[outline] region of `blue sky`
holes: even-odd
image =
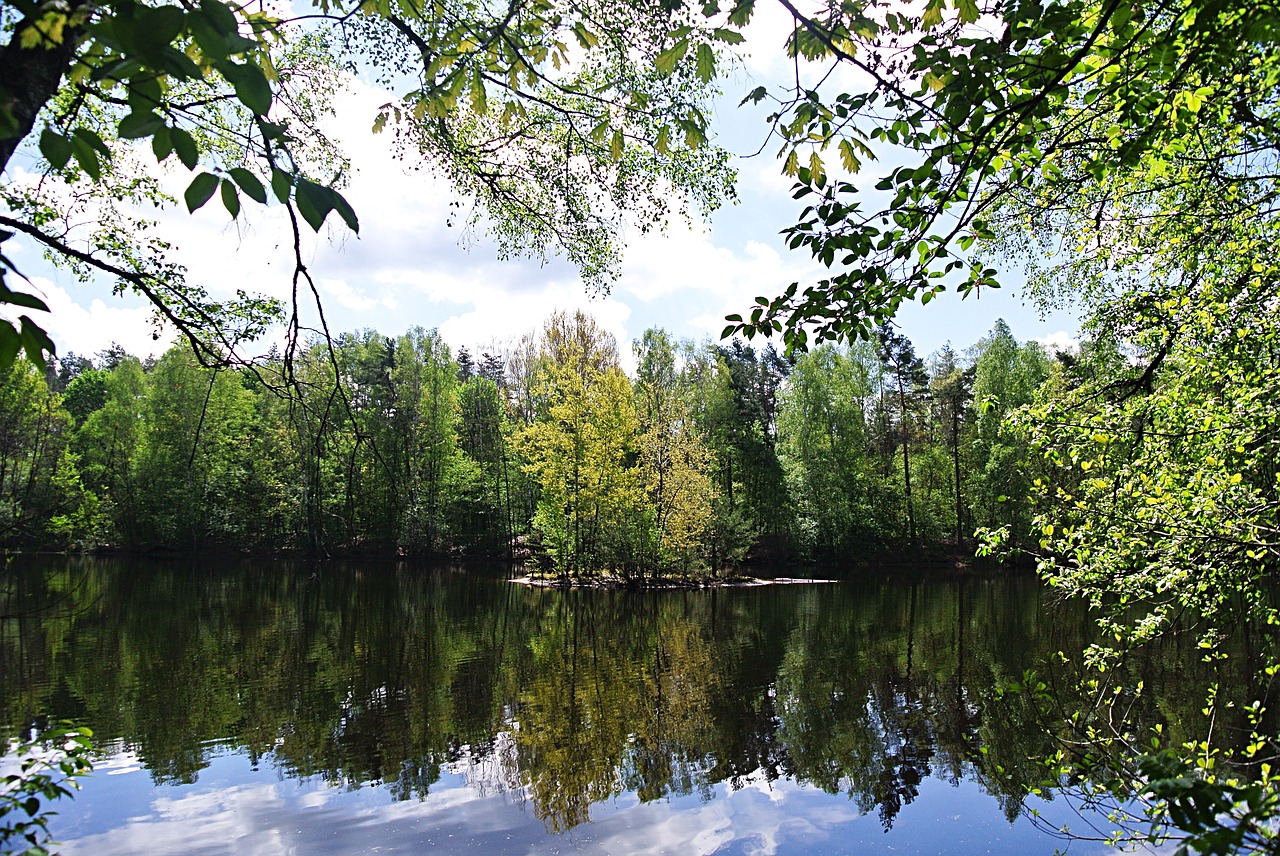
[[[305,249],[306,260],[322,294],[330,325],[335,332],[371,327],[391,336],[413,326],[437,328],[452,347],[499,348],[538,326],[553,310],[584,308],[616,335],[624,353],[648,326],[663,326],[681,339],[717,338],[727,313],[745,311],[757,295],[775,295],[793,281],[808,283],[822,276],[805,253],[786,250],[779,232],[799,214],[771,145],[752,158],[765,139],[764,109],[736,108],[743,93],[786,72],[777,34],[787,31],[779,9],[765,3],[747,38],[756,51],[741,62],[716,108],[717,142],[736,155],[739,203],[719,210],[707,222],[673,223],[665,234],[632,232],[620,276],[609,295],[588,294],[573,268],[560,260],[501,260],[484,234],[464,233],[447,225],[452,192],[445,182],[392,157],[390,134],[374,135],[369,131],[377,108],[391,96],[355,79],[339,99],[333,130],[358,167],[346,194],[362,218],[360,237],[332,225]],[[158,213],[162,233],[178,247],[192,281],[203,284],[215,297],[228,296],[238,288],[286,297],[293,264],[282,210],[249,206],[235,223],[213,203],[191,217],[182,209]],[[115,340],[139,355],[164,349],[172,337],[165,331],[156,339],[141,300],[113,296],[109,286],[85,285],[39,261],[33,248],[11,248],[14,261],[30,275],[55,311],[46,323],[61,352],[95,353]],[[925,356],[949,341],[960,350],[974,343],[1002,316],[1020,339],[1071,338],[1077,322],[1069,311],[1042,318],[1019,298],[1016,275],[1006,288],[963,300],[951,293],[925,307],[910,305],[899,315],[898,324]],[[178,198],[188,178],[184,170],[169,175],[170,191]],[[879,173],[872,163],[867,174],[873,184]]]

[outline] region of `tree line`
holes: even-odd
[[[261,553],[412,555],[538,553],[561,575],[577,578],[608,572],[636,582],[659,573],[702,574],[753,559],[836,561],[880,551],[963,543],[979,527],[1010,526],[1015,538],[1029,538],[1031,480],[1025,445],[1004,423],[1007,412],[1033,402],[1039,387],[1072,371],[1073,359],[1052,357],[1037,343],[1019,343],[1003,321],[963,355],[948,346],[924,360],[904,335],[884,326],[873,340],[791,356],[736,340],[723,344],[681,342],[654,328],[633,343],[636,371],[628,378],[614,337],[581,312],[552,314],[538,331],[503,349],[452,352],[436,332],[416,329],[394,338],[367,330],[312,343],[287,365],[276,354],[248,367],[206,367],[183,345],[144,362],[116,347],[92,359],[70,354],[45,368],[17,362],[0,378],[0,536],[7,547],[195,550],[231,547]],[[286,369],[293,378],[291,394],[281,395]]]

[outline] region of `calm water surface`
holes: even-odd
[[[1092,626],[1083,610],[1057,604],[1030,578],[906,579],[673,593],[559,592],[512,585],[498,572],[433,569],[417,565],[145,564],[79,559],[14,564],[8,569],[0,623],[0,724],[8,736],[41,719],[73,719],[91,726],[100,751],[94,772],[52,823],[64,854],[537,853],[631,854],[1050,853],[1065,844],[1025,818],[1035,807],[1049,826],[1088,830],[1067,796],[1023,804],[1045,733],[995,687],[1086,643]],[[1148,662],[1142,672],[1157,697],[1173,671]],[[1110,852],[1100,844],[1073,842],[1071,854]]]

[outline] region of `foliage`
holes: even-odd
[[[855,347],[846,353],[826,344],[798,358],[778,405],[779,457],[797,507],[799,538],[818,555],[836,557],[884,539],[895,527],[896,509],[881,508],[871,487],[876,478],[866,424],[872,397],[872,376],[878,373],[878,361],[867,347]]]
[[[910,341],[886,324],[877,329],[880,359],[897,408],[897,418],[903,466],[904,504],[910,541],[915,542],[918,536],[915,505],[912,488],[910,459],[913,412],[925,391],[927,380],[923,362],[915,353]]]
[[[49,390],[37,369],[22,361],[0,374],[0,538],[11,544],[72,546],[94,542],[100,522],[97,498],[83,486],[76,467],[76,457],[69,445],[72,421],[62,406],[61,396]]]
[[[693,413],[692,388],[676,370],[676,348],[666,332],[651,329],[633,346],[639,362],[635,384],[640,436],[638,445],[639,465],[653,512],[655,558],[658,565],[686,570],[703,568],[706,538],[712,519],[716,493],[711,474],[712,453],[698,431]]]
[[[739,339],[715,348],[708,355],[708,367],[714,366],[707,405],[702,409],[703,429],[717,453],[715,463],[717,487],[724,501],[721,530],[732,531],[734,518],[747,522],[756,532],[755,554],[775,556],[789,554],[791,546],[789,535],[791,511],[776,450],[776,411],[777,393],[790,370],[789,362],[769,346],[759,353]]]
[[[829,82],[831,64],[854,68],[871,84],[860,92],[837,92],[801,79],[775,92],[760,86],[748,99],[777,101],[772,128],[782,139],[783,171],[797,178],[796,197],[808,203],[796,225],[787,230],[792,248],[805,248],[833,274],[803,291],[795,283],[777,298],[762,297],[749,317],[731,316],[727,332],[781,333],[788,344],[870,334],[876,323],[891,317],[905,299],[928,301],[954,281],[963,295],[998,284],[985,247],[995,239],[1018,241],[1031,232],[1050,237],[1085,203],[1107,213],[1141,209],[1139,194],[1166,188],[1190,202],[1195,190],[1178,179],[1183,172],[1217,176],[1222,206],[1246,213],[1251,193],[1270,194],[1248,177],[1269,175],[1277,140],[1277,16],[1273,2],[1242,6],[1221,0],[1182,0],[1152,6],[1127,0],[995,3],[929,1],[888,8],[872,3],[844,4],[808,16],[789,4],[797,23],[787,46],[792,54],[813,64],[815,77]],[[879,156],[890,164],[866,205],[857,182],[843,178]],[[1178,207],[1187,226],[1205,222],[1195,207]],[[1148,209],[1135,223],[1149,225],[1168,222]],[[1097,246],[1103,252],[1128,246],[1118,239]],[[1082,243],[1080,257],[1103,260]],[[1145,272],[1120,265],[1121,277]],[[1125,221],[1103,216],[1106,226]]]
[[[954,538],[958,545],[974,525],[966,519],[962,473],[961,426],[968,423],[967,413],[972,397],[973,372],[960,366],[949,342],[938,354],[931,371],[931,396],[936,406],[935,419],[945,435],[944,444],[949,446],[952,466],[952,480]]]
[[[595,483],[583,506],[588,544],[610,539],[608,562],[628,569],[698,574],[774,554],[782,543],[806,555],[837,561],[869,545],[886,549],[900,537],[901,484],[867,432],[882,367],[869,350],[786,383],[762,368],[789,364],[740,344],[728,351],[677,343],[655,329],[636,345],[640,364],[634,382],[621,375],[606,336],[587,316],[553,318],[525,381],[507,374],[499,357],[487,354],[485,376],[466,377],[436,332],[417,330],[392,339],[367,330],[306,348],[294,362],[299,398],[277,398],[272,390],[286,370],[277,357],[249,370],[206,367],[181,347],[145,364],[122,353],[82,362],[66,383],[76,414],[33,368],[20,363],[4,377],[14,395],[0,398],[0,474],[8,486],[10,527],[2,536],[5,546],[186,550],[222,548],[271,553],[279,551],[435,554],[459,550],[502,556],[521,547],[537,510],[545,540],[558,494],[533,473],[544,465],[558,472],[578,456],[610,471],[579,472],[579,489]],[[935,433],[923,408],[913,416],[923,444]],[[833,394],[840,402],[823,416],[819,399]],[[823,496],[845,478],[841,503]],[[813,398],[808,410],[789,409],[802,393]],[[824,452],[826,434],[843,438]]]
[[[316,3],[293,19],[226,0],[176,6],[123,0],[50,7],[25,1],[5,6],[0,31],[9,40],[0,57],[0,167],[25,145],[44,181],[6,183],[0,225],[28,236],[83,275],[106,275],[150,300],[160,320],[176,327],[206,362],[220,362],[283,315],[276,302],[243,294],[233,301],[214,301],[169,258],[172,247],[147,234],[150,223],[133,212],[135,203],[171,204],[145,161],[174,165],[192,174],[181,201],[192,212],[216,197],[234,220],[246,201],[284,204],[294,233],[294,287],[312,285],[299,253],[299,220],[318,232],[331,213],[358,232],[358,216],[340,192],[349,165],[321,130],[343,67],[362,61],[374,67],[395,96],[369,119],[376,130],[393,129],[404,154],[425,157],[489,215],[503,251],[565,252],[591,282],[606,283],[616,264],[621,212],[634,209],[644,224],[665,219],[670,188],[709,209],[727,194],[731,175],[723,153],[707,145],[705,106],[720,47],[741,38],[702,19],[655,3],[540,2],[502,9],[455,2],[425,10],[383,3]],[[21,347],[37,362],[54,346],[29,315],[0,325],[0,369]],[[39,297],[3,286],[0,303],[35,311],[48,310]],[[291,343],[300,344],[296,306],[288,328]],[[75,227],[77,218],[95,221],[87,230]]]
[[[462,491],[463,510],[455,512],[457,519],[450,528],[459,537],[470,537],[482,547],[497,552],[509,549],[512,534],[525,528],[516,521],[515,497],[521,492],[523,473],[517,468],[511,441],[512,427],[504,389],[498,382],[505,384],[505,369],[498,368],[497,378],[476,375],[465,379],[458,391],[458,443],[464,458],[476,463],[475,481]],[[459,362],[465,349],[460,349]]]
[[[1140,770],[1149,797],[1167,804],[1170,823],[1186,834],[1174,856],[1188,856],[1192,853],[1220,856],[1245,852],[1264,851],[1274,843],[1275,835],[1272,820],[1280,810],[1277,804],[1280,797],[1269,782],[1255,782],[1245,785],[1209,780],[1201,777],[1196,769],[1174,752],[1167,750],[1140,758]]]
[[[72,447],[78,456],[80,473],[85,484],[104,504],[110,525],[99,537],[103,542],[137,547],[144,543],[140,523],[142,499],[136,477],[136,463],[138,448],[145,427],[142,404],[147,392],[147,381],[142,366],[135,357],[126,357],[108,371],[104,381],[105,395],[101,406],[83,416],[72,441]]]
[[[909,449],[920,548],[931,549],[956,522],[983,518],[970,499],[1003,488],[972,469],[983,440],[967,401],[933,394],[944,378],[963,373],[955,354],[933,361],[932,380],[924,384],[916,359],[904,417],[895,374],[868,342],[846,350],[821,349],[794,362],[768,349],[678,342],[654,329],[633,345],[639,366],[633,379],[621,373],[613,340],[590,316],[558,314],[509,354],[485,353],[478,365],[463,348],[456,360],[437,332],[418,329],[390,338],[369,329],[310,344],[295,355],[291,369],[277,352],[253,367],[207,367],[180,346],[146,363],[117,351],[93,360],[67,357],[68,371],[41,373],[21,362],[0,379],[0,482],[10,525],[0,536],[5,548],[245,551],[251,553],[522,556],[539,546],[568,578],[610,570],[638,582],[656,575],[699,578],[738,564],[790,557],[847,565],[907,545],[904,430]],[[984,351],[985,372],[1008,376],[1021,349]],[[964,496],[957,511],[953,476],[964,464]],[[274,394],[291,371],[298,395]],[[50,391],[65,382],[66,396]]]
[[[976,407],[969,487],[974,513],[974,525],[980,529],[1007,528],[1009,543],[1021,546],[1038,542],[1038,538],[1031,530],[1029,498],[1037,470],[1026,443],[1010,425],[1010,417],[1018,408],[1031,404],[1050,371],[1049,361],[1043,349],[1036,343],[1019,344],[1004,321],[1000,320],[978,345],[971,391]]]
[[[1078,362],[1064,365],[1037,405],[1019,417],[1020,431],[1042,473],[1034,488],[1043,572],[1056,586],[1094,602],[1115,642],[1091,654],[1099,668],[1112,668],[1121,654],[1171,632],[1192,635],[1209,659],[1234,676],[1201,686],[1210,718],[1201,734],[1174,748],[1209,786],[1271,787],[1266,765],[1277,750],[1277,730],[1265,712],[1272,702],[1268,688],[1278,658],[1274,643],[1277,492],[1274,401],[1280,374],[1276,361],[1277,225],[1272,171],[1279,145],[1272,116],[1278,75],[1274,34],[1247,10],[1198,6],[1185,41],[1198,52],[1184,57],[1185,72],[1156,109],[1177,111],[1176,122],[1198,131],[1175,139],[1163,126],[1140,138],[1119,137],[1132,154],[1100,176],[1085,158],[1065,158],[1056,179],[1032,184],[998,212],[1026,237],[1001,246],[1032,255],[1031,286],[1048,299],[1074,292],[1084,308],[1090,347]],[[1230,737],[1212,723],[1232,708],[1249,712]],[[1066,114],[1086,129],[1096,128],[1096,118],[1084,105],[1068,104]],[[1255,641],[1247,656],[1226,653],[1222,642],[1237,634]],[[1074,237],[1067,253],[1051,250],[1048,243],[1063,233]]]
[[[579,312],[572,317],[562,314],[551,317],[543,329],[544,352],[537,394],[545,409],[545,417],[524,429],[516,440],[527,461],[525,468],[542,489],[532,521],[561,576],[578,578],[616,570],[628,578],[644,571],[651,516],[639,471],[630,465],[639,431],[629,382],[617,364],[617,352],[612,337]]]
[[[6,853],[47,854],[52,842],[48,827],[49,820],[56,813],[47,807],[48,803],[70,796],[79,786],[77,779],[90,771],[91,730],[87,728],[65,725],[44,729],[33,739],[8,747],[9,753],[20,763],[18,772],[6,775],[0,794],[0,846]]]
[[[1264,766],[1278,751],[1266,687],[1278,657],[1274,646],[1277,488],[1275,451],[1277,234],[1275,167],[1280,158],[1280,16],[1275,5],[1194,0],[1142,5],[1128,0],[992,3],[930,1],[889,7],[855,2],[797,18],[791,51],[825,74],[833,64],[856,68],[871,82],[864,92],[835,92],[797,80],[792,91],[756,90],[752,99],[774,97],[785,171],[797,177],[796,196],[808,206],[786,234],[832,272],[823,282],[760,300],[748,318],[733,316],[726,332],[781,333],[788,345],[866,335],[908,299],[927,301],[952,284],[965,295],[997,284],[996,262],[1024,261],[1031,293],[1045,303],[1077,301],[1085,316],[1086,354],[1053,368],[1034,354],[1011,376],[979,364],[975,385],[978,446],[970,493],[999,537],[1026,543],[1025,490],[1035,494],[1033,532],[1044,576],[1065,591],[1091,600],[1116,643],[1094,649],[1089,663],[1113,673],[1122,655],[1173,631],[1191,633],[1215,659],[1225,638],[1244,633],[1258,643],[1242,670],[1254,679],[1205,683],[1206,711],[1251,710],[1237,741],[1209,722],[1176,749],[1209,790],[1234,781],[1247,790],[1268,780]],[[1118,740],[1135,756],[1148,752],[1116,705],[1099,701],[1097,739]],[[889,163],[869,203],[850,174],[878,154]],[[987,346],[1005,351],[1001,366],[1023,363],[1011,338],[998,335]],[[1046,375],[1050,381],[1030,410],[1004,410],[1032,400],[1032,391]],[[1143,773],[1119,759],[1115,770],[1133,784]],[[841,170],[823,161],[828,150],[840,152]],[[1207,847],[1236,846],[1204,838]]]

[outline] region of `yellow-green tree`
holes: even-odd
[[[517,435],[517,445],[526,460],[525,468],[541,488],[532,524],[560,574],[568,579],[612,569],[628,577],[641,573],[652,517],[639,469],[632,465],[639,429],[629,380],[619,367],[615,339],[579,311],[572,316],[557,312],[544,326],[535,392],[543,411],[540,418]]]
[[[713,519],[712,503],[716,493],[711,476],[712,454],[697,430],[690,398],[690,387],[677,370],[674,344],[665,331],[650,328],[633,347],[639,362],[635,390],[640,430],[638,449],[642,481],[653,512],[654,530],[651,537],[658,566],[688,571],[700,565]]]

